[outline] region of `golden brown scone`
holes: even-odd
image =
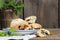
[[[26,21],[29,23],[35,23],[35,22],[37,18],[36,16],[28,16],[30,17],[26,17],[25,20]]]
[[[19,26],[22,25],[23,28],[24,25],[28,25],[28,22],[24,21],[25,20],[18,18],[20,19],[15,19],[11,21],[10,26],[12,28],[16,28],[14,29],[19,30]]]
[[[41,25],[37,23],[32,23],[34,24],[30,24],[33,29],[39,29],[43,27]]]
[[[23,30],[30,30],[31,29],[31,25],[29,25]]]
[[[37,31],[37,35],[41,37],[47,37],[45,36],[50,35],[50,31],[46,29],[40,29]]]
[[[27,30],[31,29],[31,25],[27,24],[20,24],[19,27],[20,30]]]

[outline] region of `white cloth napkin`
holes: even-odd
[[[36,35],[27,35],[23,36],[16,36],[4,37],[0,37],[1,40],[5,40],[12,39],[19,39],[28,40],[32,38],[36,37]]]

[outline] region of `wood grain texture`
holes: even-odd
[[[44,28],[58,28],[58,0],[24,0],[25,7],[24,8],[24,17],[32,16],[33,15],[37,16],[37,22],[41,24]]]
[[[5,25],[2,23],[5,22],[1,20],[4,19],[4,13],[3,15],[2,11],[0,11],[0,30],[2,27],[1,26]]]
[[[60,29],[60,0],[58,0],[58,25]]]
[[[39,37],[33,38],[29,40],[60,40],[60,29],[48,29],[51,33],[52,34],[48,36],[43,38]]]

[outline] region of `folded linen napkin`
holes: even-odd
[[[1,40],[6,40],[13,39],[17,39],[18,40],[19,39],[28,40],[32,38],[36,37],[36,35],[27,35],[23,36],[16,36],[4,37],[0,37]]]

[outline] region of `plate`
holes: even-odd
[[[30,34],[36,34],[37,30],[33,29],[34,30],[15,30],[14,34],[15,33],[17,33],[20,34],[18,33],[27,35]],[[11,28],[5,28],[7,29],[3,29],[6,31],[7,31]]]
[[[38,31],[36,30],[16,30],[15,33],[19,33],[27,35],[28,34],[34,34]]]

